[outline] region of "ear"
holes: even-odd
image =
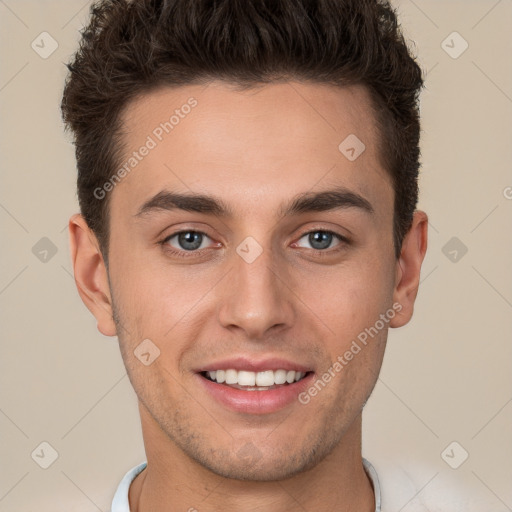
[[[400,327],[408,323],[412,316],[419,285],[421,267],[427,248],[428,218],[425,212],[416,210],[414,214],[412,225],[410,229],[404,238],[399,259],[396,265],[396,276],[395,287],[393,295],[393,303],[397,303],[401,305],[401,310],[397,309],[398,313],[390,322],[390,327]]]
[[[81,299],[97,320],[98,330],[106,336],[116,336],[116,330],[113,315],[112,303],[106,266],[96,237],[90,229],[82,215],[76,214],[70,218],[68,227],[70,238],[70,245],[75,281]]]

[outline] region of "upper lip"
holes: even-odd
[[[288,370],[294,370],[304,372],[312,371],[311,368],[303,364],[280,358],[268,358],[260,360],[251,359],[241,356],[233,358],[220,360],[216,362],[209,363],[195,370],[199,372],[233,369],[240,371],[245,371],[258,372],[268,370],[277,370],[281,369]]]

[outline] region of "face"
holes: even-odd
[[[382,362],[388,327],[397,323],[397,284],[401,274],[393,249],[393,190],[390,178],[381,166],[377,146],[378,137],[366,90],[359,87],[343,88],[299,83],[273,84],[241,92],[219,81],[207,85],[164,89],[142,96],[128,106],[123,117],[125,160],[138,159],[111,191],[109,277],[115,325],[125,365],[140,402],[143,423],[157,425],[172,444],[193,460],[217,474],[233,478],[261,480],[285,478],[314,466],[336,449],[359,415],[374,386]],[[358,157],[358,145],[351,139],[356,153],[338,148],[351,133],[366,146]],[[164,124],[177,109],[171,128]]]

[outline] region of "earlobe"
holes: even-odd
[[[76,286],[83,302],[97,320],[98,330],[106,336],[116,336],[116,330],[113,318],[112,302],[106,266],[96,237],[90,229],[82,215],[76,214],[71,217],[68,225],[70,240],[70,248]]]
[[[393,303],[397,303],[401,305],[401,310],[393,319],[390,323],[390,327],[400,327],[408,323],[413,315],[414,303],[418,292],[421,266],[425,256],[427,248],[428,218],[425,212],[417,210],[414,214],[412,224],[410,229],[404,238],[402,245],[400,256],[396,264],[396,280],[393,298]]]

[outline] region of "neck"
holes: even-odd
[[[279,481],[246,481],[230,479],[217,475],[190,458],[170,440],[154,421],[144,407],[140,406],[144,440],[148,464],[146,469],[136,477],[129,490],[130,511],[135,512],[160,512],[174,510],[238,512],[242,510],[264,510],[268,512],[283,512],[297,507],[320,512],[346,512],[356,510],[360,512],[375,512],[375,499],[372,486],[363,468],[361,453],[361,415],[358,416],[329,455],[313,468]]]

